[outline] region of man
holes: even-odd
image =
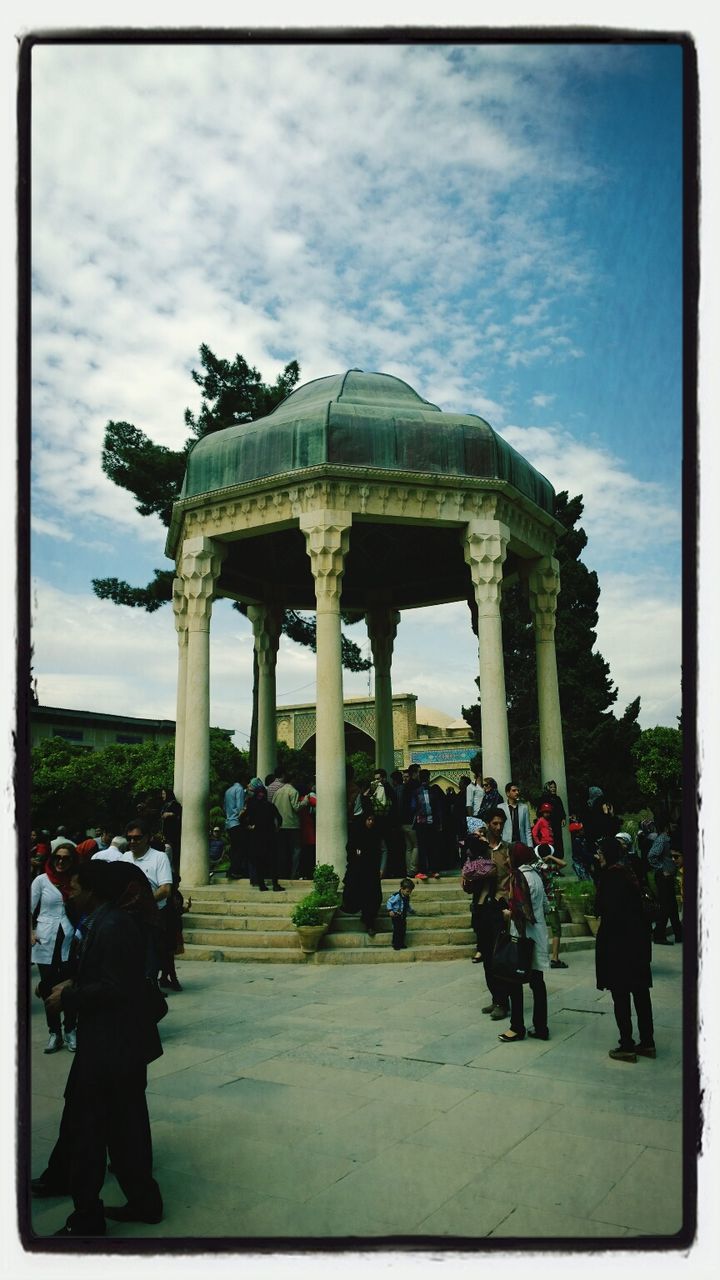
[[[229,851],[229,865],[227,875],[228,880],[240,880],[244,873],[244,830],[241,824],[241,816],[245,807],[246,792],[243,784],[245,779],[243,774],[238,774],[237,779],[224,793],[224,807],[226,818],[225,824],[230,846]]]
[[[480,810],[484,797],[484,790],[482,782],[482,774],[479,761],[473,768],[473,781],[467,786],[465,798],[465,808],[466,816],[477,817],[480,815]]]
[[[481,1011],[497,1021],[506,1019],[509,1015],[509,993],[507,985],[494,975],[492,967],[493,954],[498,935],[504,927],[503,909],[507,904],[510,890],[511,872],[508,856],[508,846],[502,838],[506,815],[497,807],[488,813],[485,831],[479,835],[477,841],[469,840],[470,857],[476,850],[480,850],[480,856],[491,858],[496,867],[497,877],[480,882],[473,894],[472,920],[476,935],[477,948],[473,963],[483,963],[486,983],[492,1000]]]
[[[77,1015],[77,1050],[67,1083],[59,1138],[45,1173],[31,1183],[33,1195],[72,1194],[74,1209],[57,1236],[72,1237],[104,1236],[107,1217],[118,1221],[158,1223],[162,1218],[163,1206],[160,1190],[152,1175],[152,1144],[146,1100],[147,1064],[163,1054],[158,1031],[150,1010],[145,973],[145,941],[138,919],[115,905],[117,891],[116,866],[101,862],[82,863],[71,883],[78,912],[86,917],[76,979],[56,985],[46,1002],[47,1011]],[[100,1197],[106,1170],[106,1150],[110,1151],[113,1170],[128,1202],[123,1206],[105,1208]]]
[[[515,782],[510,782],[505,786],[506,801],[498,807],[504,812],[506,820],[502,838],[507,845],[518,842],[532,847],[532,838],[528,807],[524,802],[520,802],[520,790]]]
[[[173,873],[169,857],[165,852],[152,847],[150,841],[151,831],[145,819],[138,818],[130,821],[126,829],[126,836],[128,843],[128,850],[121,855],[121,861],[135,865],[142,870],[149,882],[158,908],[162,913],[166,913],[169,899],[173,889]],[[174,933],[176,923],[171,913],[161,915],[161,926],[166,943],[168,933]],[[148,958],[149,971],[156,977],[160,964],[160,956],[153,953]]]
[[[395,798],[393,790],[387,779],[387,771],[383,768],[377,768],[374,773],[370,791],[370,799],[375,820],[375,829],[379,838],[381,852],[380,869],[381,878],[386,878],[387,866],[390,844],[390,827],[395,806]]]
[[[300,856],[301,852],[300,829],[300,809],[303,803],[290,775],[286,775],[284,780],[275,792],[271,802],[277,810],[282,820],[282,825],[278,834],[280,854],[280,875],[294,879],[300,879]]]
[[[413,816],[418,848],[418,866],[417,879],[424,880],[428,878],[440,879],[437,864],[439,836],[441,828],[441,801],[438,787],[430,785],[430,774],[428,770],[419,771],[418,784],[413,797]]]
[[[414,821],[414,801],[415,793],[419,784],[418,777],[420,770],[418,764],[411,764],[407,770],[403,770],[403,782],[400,797],[400,809],[401,827],[405,844],[405,854],[406,876],[413,879],[416,875],[418,862],[418,841]]]
[[[668,945],[670,941],[667,937],[667,924],[671,924],[676,942],[682,942],[682,932],[676,895],[676,878],[677,866],[673,856],[672,843],[668,830],[669,824],[665,821],[658,821],[658,834],[649,850],[648,857],[649,866],[655,872],[655,881],[658,903],[658,917],[652,939],[655,944]]]

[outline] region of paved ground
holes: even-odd
[[[376,1237],[579,1238],[606,1248],[610,1240],[649,1235],[671,1236],[681,1228],[681,947],[654,948],[654,1005],[658,1058],[633,1065],[613,1062],[606,1055],[617,1039],[610,998],[594,986],[594,952],[576,953],[569,969],[548,975],[551,1040],[502,1046],[496,1036],[504,1027],[479,1014],[487,998],[481,968],[464,962],[336,967],[185,962],[178,965],[184,992],[170,996],[171,1011],[161,1025],[165,1055],[150,1067],[149,1098],[157,1176],[166,1202],[166,1219],[158,1226],[112,1225],[113,1238],[233,1238],[243,1245],[261,1238]],[[32,1028],[33,1062],[32,1169],[40,1173],[56,1136],[70,1054],[42,1055],[46,1040],[42,1007],[34,1000]],[[68,1201],[34,1201],[33,1228],[41,1237],[64,1223]],[[123,1201],[114,1179],[108,1175],[104,1195],[108,1205]]]

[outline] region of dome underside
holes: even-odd
[[[402,381],[388,375],[351,371],[344,375],[334,375],[308,383],[291,394],[272,414],[255,422],[231,427],[201,439],[190,453],[181,497],[193,497],[242,484],[322,466],[359,468],[365,470],[463,476],[508,482],[543,510],[552,513],[554,492],[550,483],[480,417],[445,413],[422,399]]]

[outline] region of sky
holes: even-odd
[[[100,452],[108,419],[129,421],[169,448],[183,445],[185,408],[199,409],[199,393],[190,376],[202,342],[229,360],[239,351],[271,381],[292,358],[300,361],[302,382],[353,367],[395,374],[444,411],[479,413],[559,489],[584,496],[585,563],[599,574],[598,644],[618,688],[617,714],[639,694],[641,725],[675,724],[680,710],[682,217],[681,50],[676,44],[547,44],[198,46],[36,46],[32,66],[32,611],[35,677],[42,704],[170,718],[175,716],[176,642],[170,606],[150,615],[95,598],[91,578],[116,576],[142,586],[166,561],[162,523],[138,516],[131,496],[103,477]],[[466,604],[403,613],[395,646],[393,687],[454,716],[476,699],[477,650]],[[224,600],[214,607],[211,641],[211,718],[246,744],[250,726],[252,654],[250,625]],[[277,677],[278,703],[314,700],[313,653],[282,641]],[[345,674],[346,696],[368,694],[368,676]],[[362,623],[348,633],[368,650]]]

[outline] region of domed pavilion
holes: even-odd
[[[183,804],[183,885],[191,887],[208,883],[207,838],[209,707],[209,631],[213,600],[220,595],[248,604],[259,668],[257,770],[262,777],[275,768],[275,671],[282,613],[286,608],[317,611],[317,858],[344,872],[346,835],[341,607],[366,617],[375,671],[376,762],[393,769],[391,656],[402,609],[467,599],[477,620],[483,767],[503,787],[511,778],[501,620],[502,581],[518,577],[527,583],[535,627],[542,778],[556,778],[560,794],[566,793],[554,636],[559,573],[553,553],[560,526],[553,515],[554,492],[549,482],[477,415],[444,413],[395,376],[352,369],[299,386],[266,418],[225,429],[199,440],[189,455],[182,493],[174,507],[165,552],[177,565],[173,602],[179,649],[175,790]]]

